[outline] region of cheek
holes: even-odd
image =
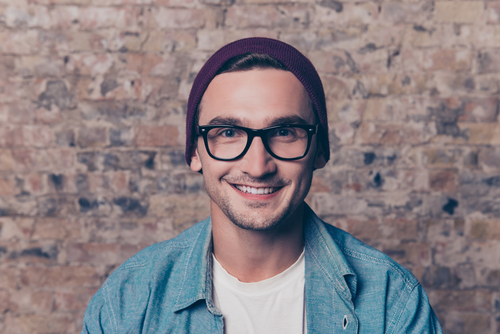
[[[205,154],[200,155],[200,159],[204,177],[205,178],[205,182],[209,181],[213,181],[221,178],[229,173],[230,169],[230,164],[226,162],[222,162],[212,159]]]

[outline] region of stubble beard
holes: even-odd
[[[231,222],[240,228],[253,231],[268,231],[280,227],[293,213],[300,205],[304,199],[298,201],[297,206],[293,206],[292,199],[299,195],[295,192],[291,198],[282,202],[279,209],[271,214],[270,216],[264,217],[259,212],[251,211],[267,207],[267,203],[259,203],[255,202],[246,204],[247,212],[243,214],[234,207],[229,196],[223,194],[214,187],[213,188],[209,185],[205,183],[205,188],[210,199],[214,202]],[[308,180],[308,184],[307,188],[308,190],[312,180]],[[282,182],[282,184],[290,184],[290,182]]]

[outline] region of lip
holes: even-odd
[[[232,187],[238,194],[246,199],[251,200],[257,200],[262,201],[270,199],[278,195],[283,188],[284,187],[264,187],[260,186],[254,188],[278,188],[278,189],[271,193],[265,194],[259,194],[247,193],[242,191],[235,187],[238,186],[247,186],[248,188],[248,185],[233,184],[230,184]]]

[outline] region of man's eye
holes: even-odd
[[[226,129],[222,131],[220,135],[224,136],[225,137],[234,137],[235,135],[235,131],[232,129]]]
[[[290,130],[288,129],[279,129],[277,133],[278,136],[288,136],[292,134]]]
[[[289,137],[287,138],[295,137],[296,135],[296,130],[292,128],[282,128],[274,131],[272,134],[273,137]]]
[[[240,137],[244,135],[244,132],[240,130],[231,128],[216,128],[209,132],[209,136],[214,138],[216,137],[221,139],[230,138]]]

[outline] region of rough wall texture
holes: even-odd
[[[189,171],[183,160],[184,121],[187,98],[194,76],[211,53],[226,43],[242,37],[261,35],[288,41],[309,56],[321,74],[327,93],[331,129],[332,159],[324,170],[317,171],[308,201],[323,219],[348,231],[409,267],[424,285],[446,333],[500,333],[500,1],[442,1],[222,0],[0,0],[0,333],[78,333],[86,304],[112,270],[144,246],[173,237],[210,213],[201,175]]]

